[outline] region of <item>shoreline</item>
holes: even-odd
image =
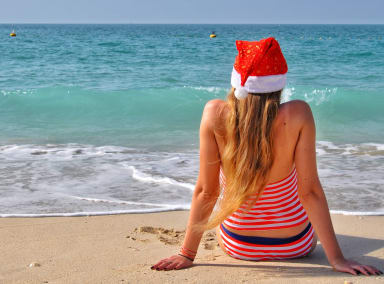
[[[320,244],[311,255],[304,258],[285,261],[253,262],[237,260],[228,256],[219,248],[213,231],[207,232],[203,238],[193,267],[185,270],[161,272],[150,270],[150,266],[159,260],[177,252],[181,242],[189,211],[171,211],[171,212],[72,217],[0,218],[0,250],[2,254],[0,261],[0,283],[175,283],[239,283],[244,282],[277,283],[307,283],[314,280],[318,283],[342,283],[346,280],[356,283],[382,283],[384,276],[358,277],[333,271],[328,264]],[[331,214],[337,236],[345,256],[375,266],[380,270],[384,270],[384,216],[348,216]],[[33,262],[35,266],[29,267]]]
[[[109,216],[131,214],[151,214],[171,212],[178,211],[189,211],[189,209],[183,208],[184,206],[180,205],[174,209],[165,209],[160,211],[155,209],[150,209],[141,211],[129,210],[122,210],[106,212],[84,212],[62,213],[58,213],[36,214],[22,214],[24,213],[16,214],[0,214],[0,219],[3,218],[49,218],[58,217],[56,218],[65,217],[81,217],[104,216]],[[331,210],[329,211],[332,215],[355,216],[384,216],[384,212],[378,212],[372,211],[370,212],[358,211]]]

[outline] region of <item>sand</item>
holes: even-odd
[[[270,262],[252,262],[236,260],[225,255],[218,246],[213,232],[207,232],[202,241],[193,267],[177,271],[152,271],[149,267],[162,258],[177,252],[183,237],[188,211],[147,214],[132,214],[88,217],[9,218],[0,218],[0,283],[155,283],[342,283],[384,283],[384,276],[354,276],[333,271],[328,264],[320,244],[311,256],[297,260]],[[384,216],[352,216],[332,215],[337,237],[346,256],[384,270]]]

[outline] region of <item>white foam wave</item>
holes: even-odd
[[[316,143],[320,146],[327,147],[325,148],[332,149],[338,149],[340,148],[333,143],[334,142],[326,141],[317,141]]]
[[[101,146],[64,144],[62,145],[12,145],[0,146],[0,169],[2,173],[0,189],[0,197],[1,217],[78,216],[133,213],[157,212],[188,209],[194,186],[193,182],[198,170],[198,154],[195,150],[190,152],[154,152],[115,146]],[[384,143],[339,144],[326,141],[317,141],[319,173],[331,207],[334,214],[355,215],[384,215],[383,202],[383,173]],[[132,194],[138,194],[136,201],[130,201]],[[59,194],[65,194],[68,199],[60,198]],[[169,204],[170,197],[175,204]],[[87,212],[73,212],[83,210]],[[36,214],[22,214],[28,212]],[[58,213],[45,213],[49,211]]]
[[[384,144],[374,143],[363,143],[362,145],[374,147],[377,147],[375,148],[379,151],[384,151]]]
[[[34,89],[26,90],[18,89],[16,90],[1,90],[0,93],[1,94],[4,96],[13,95],[32,95],[36,93],[36,90]]]
[[[184,88],[189,88],[195,90],[204,91],[215,94],[225,93],[229,91],[229,89],[222,88],[216,87],[205,87],[201,86],[197,87],[184,86]]]
[[[192,190],[194,190],[194,185],[192,184],[177,181],[168,177],[156,177],[142,172],[138,170],[133,166],[125,166],[132,171],[132,178],[139,181],[146,183],[152,183],[169,184],[178,186],[186,188]]]
[[[283,103],[288,101],[292,99],[290,98],[294,95],[295,91],[295,88],[293,87],[289,88],[284,88],[284,91],[283,89],[281,100]]]
[[[37,156],[41,159],[58,160],[66,160],[86,158],[93,156],[101,156],[106,155],[112,153],[119,153],[121,152],[134,151],[130,148],[115,146],[100,146],[98,147],[90,145],[86,145],[74,144],[70,143],[63,145],[32,145],[28,144],[24,145],[8,145],[0,146],[0,158],[4,158],[8,160],[16,160],[20,159],[25,160],[35,160]]]
[[[102,199],[85,197],[76,196],[70,195],[66,195],[67,197],[71,197],[76,199],[89,201],[93,202],[110,203],[120,204],[133,205],[151,206],[158,207],[169,208],[171,209],[175,207],[175,205],[169,204],[154,203],[138,202],[131,201],[117,200]],[[176,206],[180,206],[183,208],[187,208],[190,206],[187,204],[181,204],[183,205],[178,205]]]
[[[152,209],[135,209],[127,210],[105,211],[83,212],[61,213],[54,213],[32,214],[0,214],[0,218],[20,217],[24,218],[43,217],[68,217],[91,216],[111,215],[126,214],[130,214],[151,213],[155,213],[173,211],[188,210],[191,208],[188,206],[176,205],[171,208]]]
[[[384,216],[384,211],[373,211],[369,212],[353,211],[333,210],[330,210],[331,214],[347,215],[362,216]]]
[[[320,156],[327,154],[328,153],[324,150],[319,148],[316,148],[316,153],[319,157]]]
[[[143,209],[122,210],[110,211],[104,211],[82,212],[60,213],[54,213],[32,214],[0,214],[0,218],[10,218],[14,217],[23,218],[46,217],[69,217],[92,216],[112,215],[125,214],[135,214],[154,213],[174,211],[189,210],[190,208],[189,206],[179,205],[175,205],[171,208]],[[337,214],[353,216],[384,216],[384,211],[380,212],[363,212],[357,211],[353,212],[338,210],[330,210],[331,214]]]
[[[310,103],[312,102],[316,104],[314,105],[319,105],[325,102],[326,102],[330,101],[333,96],[337,93],[337,88],[327,88],[323,89],[315,89],[310,92],[308,92],[304,93],[304,97],[306,102]]]
[[[349,144],[340,144],[336,145],[335,143],[328,141],[317,141],[316,144],[317,148],[316,150],[318,155],[320,156],[328,154],[332,154],[332,155],[336,154],[347,155],[359,155],[376,156],[380,156],[384,155],[384,144],[376,143],[371,143]]]

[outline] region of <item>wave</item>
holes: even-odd
[[[373,211],[369,212],[357,211],[352,211],[334,210],[330,210],[330,213],[333,214],[345,215],[360,216],[384,216],[384,211]]]
[[[132,178],[141,182],[148,183],[154,183],[167,184],[174,185],[182,187],[189,189],[193,191],[194,189],[194,185],[192,184],[177,181],[168,177],[155,177],[155,176],[144,173],[138,170],[133,166],[125,166],[132,171]]]
[[[189,208],[189,204],[181,204],[177,205],[171,204],[153,203],[139,202],[130,201],[118,200],[113,200],[96,198],[84,197],[69,195],[64,195],[67,197],[76,198],[74,199],[84,200],[92,202],[110,203],[121,204],[131,205],[148,206],[159,207],[163,207],[163,209],[175,209],[175,205],[178,209],[180,207],[185,208]]]
[[[144,151],[140,149],[117,146],[98,146],[77,144],[15,145],[0,146],[0,169],[2,173],[0,192],[0,217],[45,216],[77,216],[134,213],[157,212],[188,209],[194,187],[193,183],[198,173],[198,151],[174,152]],[[383,180],[382,173],[383,169],[384,143],[339,144],[328,141],[318,141],[316,146],[318,151],[318,163],[319,173],[332,213],[350,215],[383,215],[382,203],[383,197],[382,188]]]
[[[184,88],[189,89],[200,91],[202,91],[215,94],[219,94],[221,95],[226,93],[230,90],[229,89],[217,87],[205,87],[201,86],[197,87],[184,86]]]
[[[384,117],[382,114],[382,107],[384,104],[384,97],[382,91],[378,90],[365,90],[341,88],[316,88],[303,86],[292,87],[290,99],[300,99],[306,101],[311,107],[315,119],[318,139],[323,140],[327,140],[339,143],[349,143],[380,142],[384,140]]]
[[[0,90],[0,127],[4,130],[3,135],[12,136],[22,131],[27,131],[27,136],[36,133],[40,136],[45,131],[57,133],[57,129],[70,133],[80,138],[80,132],[84,137],[84,129],[90,135],[100,135],[104,131],[115,131],[123,129],[131,134],[174,130],[189,131],[198,129],[201,114],[205,104],[208,100],[216,98],[225,98],[228,89],[219,87],[193,86],[162,88],[116,90],[87,89],[67,86],[69,87],[55,87],[35,89]],[[375,136],[374,140],[378,141],[374,133],[383,133],[384,118],[382,114],[382,105],[384,105],[384,96],[380,91],[333,88],[316,88],[305,86],[288,86],[283,93],[283,101],[294,99],[303,99],[311,105],[315,118],[319,121],[318,126],[320,132],[327,132],[328,129],[337,131],[343,124],[349,132],[357,131],[363,124],[368,125],[369,135]],[[28,133],[27,128],[32,128],[35,130]]]
[[[25,144],[30,143],[36,144],[57,143],[90,143],[96,145],[119,145],[123,146],[136,145],[143,142],[147,145],[153,145],[153,140],[165,145],[169,143],[169,136],[173,136],[178,145],[197,143],[197,139],[189,142],[187,141],[193,133],[198,131],[201,114],[204,108],[205,102],[218,96],[209,92],[187,88],[134,89],[117,91],[84,89],[76,87],[56,87],[30,90],[2,90],[0,97],[0,126],[2,133],[0,144],[10,144],[14,142]]]
[[[384,156],[384,144],[378,143],[366,143],[344,144],[336,144],[332,142],[328,141],[320,141],[322,140],[316,142],[317,147],[316,149],[318,157],[329,154],[334,155],[336,154],[341,155],[363,155],[371,157],[376,157],[380,158]]]
[[[13,144],[0,146],[0,157],[8,161],[17,160],[50,160],[55,161],[77,159],[75,160],[87,159],[94,157],[105,157],[113,155],[116,159],[118,157],[156,155],[160,160],[162,156],[169,162],[180,159],[178,152],[168,158],[168,152],[147,152],[138,148],[109,145],[110,146],[99,146],[83,144],[70,143],[68,144],[53,144],[39,145],[29,144],[23,145]],[[341,155],[362,156],[381,159],[384,155],[384,144],[380,143],[354,143],[342,144],[329,141],[318,140],[316,143],[317,156],[330,155]],[[155,176],[141,171],[128,163],[122,162],[121,165],[132,172],[132,178],[138,181],[146,183],[159,183],[175,185],[193,190],[194,186],[190,183],[181,182],[171,178],[162,176]],[[188,160],[198,158],[198,152],[191,151],[180,154]]]
[[[113,215],[126,214],[135,214],[152,213],[156,213],[174,211],[182,211],[189,210],[190,206],[175,205],[173,208],[151,209],[141,209],[125,210],[121,210],[102,212],[97,211],[83,212],[61,213],[53,213],[31,214],[0,214],[0,218],[9,218],[16,217],[25,218],[48,217],[68,217],[91,216]],[[350,216],[384,216],[384,211],[380,212],[362,212],[356,211],[352,212],[339,210],[330,210],[330,214],[336,214]]]
[[[7,161],[18,160],[22,161],[37,160],[66,161],[74,159],[79,160],[84,159],[88,159],[92,157],[105,156],[113,154],[122,156],[130,153],[135,154],[135,153],[140,154],[140,151],[136,149],[126,147],[114,146],[98,146],[70,143],[68,144],[58,144],[36,145],[21,145],[13,144],[0,146],[0,157]]]
[[[284,88],[281,99],[282,102],[285,102],[290,101],[295,90],[295,88],[293,87],[287,87],[285,88]]]
[[[173,211],[189,210],[189,207],[179,206],[175,205],[174,208],[152,209],[138,209],[126,210],[106,211],[102,211],[104,212],[98,211],[81,212],[61,213],[52,213],[30,214],[0,214],[0,218],[8,218],[17,217],[21,218],[46,217],[67,217],[90,216],[112,215],[125,214],[130,214],[151,213],[155,213]]]

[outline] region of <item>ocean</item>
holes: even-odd
[[[256,40],[272,36],[278,40],[288,63],[288,82],[283,94],[283,101],[302,99],[310,104],[316,121],[317,131],[317,159],[320,176],[332,213],[363,215],[384,215],[384,25],[79,25],[1,24],[0,31],[0,217],[25,216],[69,216],[153,212],[188,209],[198,172],[198,132],[202,110],[207,101],[216,98],[224,99],[230,87],[230,76],[236,52],[235,40]],[[14,28],[18,36],[13,38],[8,35]],[[211,40],[209,36],[213,30],[218,36]]]

